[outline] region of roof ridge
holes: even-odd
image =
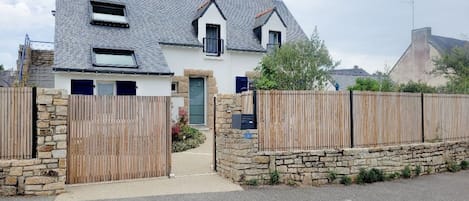
[[[200,5],[199,6],[197,10],[199,10],[203,8],[208,5],[208,4],[212,2],[212,0],[206,0]]]
[[[261,12],[257,14],[255,18],[258,18],[262,16],[275,10],[277,8],[275,7],[270,7],[272,8],[268,8],[268,9]]]

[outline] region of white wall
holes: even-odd
[[[213,2],[202,17],[198,19],[198,39],[202,44],[203,42],[203,38],[206,37],[206,25],[209,24],[220,25],[220,33],[221,37],[219,37],[225,41],[225,49],[226,47],[226,39],[227,34],[226,21],[221,14],[214,3]]]
[[[266,48],[268,43],[269,43],[269,33],[270,31],[274,31],[281,32],[281,42],[283,45],[286,41],[286,27],[285,27],[277,13],[278,12],[274,12],[267,23],[262,27],[262,45],[265,49]]]
[[[71,79],[83,79],[94,80],[96,86],[96,81],[135,81],[137,86],[137,96],[171,96],[171,76],[158,76],[136,75],[119,75],[105,74],[83,73],[71,73],[55,72],[55,88],[62,89],[66,89],[70,94],[71,90]],[[95,95],[96,93],[96,87],[95,89]]]
[[[184,76],[184,69],[212,70],[214,72],[214,76],[217,82],[218,92],[225,94],[234,94],[236,89],[236,85],[235,76],[245,76],[246,71],[253,71],[255,67],[259,66],[259,64],[264,54],[262,53],[231,51],[225,51],[224,57],[217,58],[205,56],[201,48],[195,48],[171,46],[162,46],[163,53],[172,72],[174,72],[176,76]]]

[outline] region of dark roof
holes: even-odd
[[[12,71],[0,71],[0,87],[8,87],[12,86],[13,82]]]
[[[171,73],[161,49],[160,44],[166,44],[196,47],[203,47],[198,40],[192,25],[194,18],[200,11],[200,7],[205,0],[111,0],[113,2],[126,4],[127,13],[130,28],[118,28],[90,25],[89,0],[61,0],[56,2],[56,17],[55,48],[56,52],[55,63],[56,70],[73,70],[100,71],[122,73]],[[283,2],[279,0],[216,0],[216,3],[227,19],[227,33],[226,46],[228,50],[251,51],[265,51],[254,34],[253,29],[256,14],[269,8],[276,7],[278,12],[287,25],[287,40],[291,41],[307,39],[305,34]],[[101,47],[134,49],[139,65],[138,69],[99,68],[91,66],[91,47]]]
[[[215,0],[206,0],[197,8],[197,12],[195,18],[195,20],[197,20],[203,16],[210,6],[210,5],[214,4],[219,11],[223,18],[226,20],[226,18],[225,16],[218,5]]]
[[[433,45],[441,54],[447,54],[451,52],[454,48],[458,47],[462,47],[465,45],[469,45],[469,41],[460,40],[452,38],[444,37],[441,36],[431,35],[429,39],[429,43]]]
[[[337,75],[354,76],[370,76],[370,74],[364,70],[360,68],[353,68],[351,69],[337,69],[330,71],[330,74],[333,75]]]
[[[280,19],[285,27],[287,27],[286,23],[285,23],[280,14],[278,14],[278,12],[276,8],[274,7],[261,12],[262,13],[257,14],[255,20],[254,24],[254,28],[257,28],[262,26],[266,24],[274,13],[277,13],[280,18]]]

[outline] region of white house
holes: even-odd
[[[213,117],[213,98],[216,93],[232,94],[247,90],[249,77],[267,51],[286,42],[307,39],[305,34],[283,2],[279,0],[175,0],[142,1],[120,0],[62,0],[56,2],[56,51],[54,68],[55,76],[55,87],[68,89],[72,94],[105,95],[172,96],[173,108],[173,119],[177,118],[177,111],[180,106],[188,109],[190,123],[197,125],[209,125]]]

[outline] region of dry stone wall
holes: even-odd
[[[280,178],[280,182],[288,183],[293,182],[308,185],[319,185],[327,183],[328,171],[335,171],[339,176],[347,176],[356,177],[361,168],[376,168],[388,173],[400,172],[407,164],[412,168],[421,165],[423,172],[435,173],[447,170],[447,161],[459,162],[463,160],[469,160],[469,142],[465,141],[453,142],[414,144],[374,148],[317,150],[311,151],[281,152],[258,152],[258,135],[256,130],[250,130],[244,131],[231,129],[231,115],[241,113],[241,99],[235,95],[217,95],[216,127],[217,141],[217,169],[219,174],[238,183],[242,183],[254,179],[266,185],[269,181],[271,172],[278,171]],[[246,139],[246,133],[250,133],[251,139]]]
[[[64,191],[66,173],[67,139],[68,96],[66,92],[62,90],[50,89],[37,89],[37,97],[38,119],[36,123],[37,127],[37,154],[35,158],[27,160],[0,160],[0,195],[6,196],[19,195],[53,195],[58,194]]]

